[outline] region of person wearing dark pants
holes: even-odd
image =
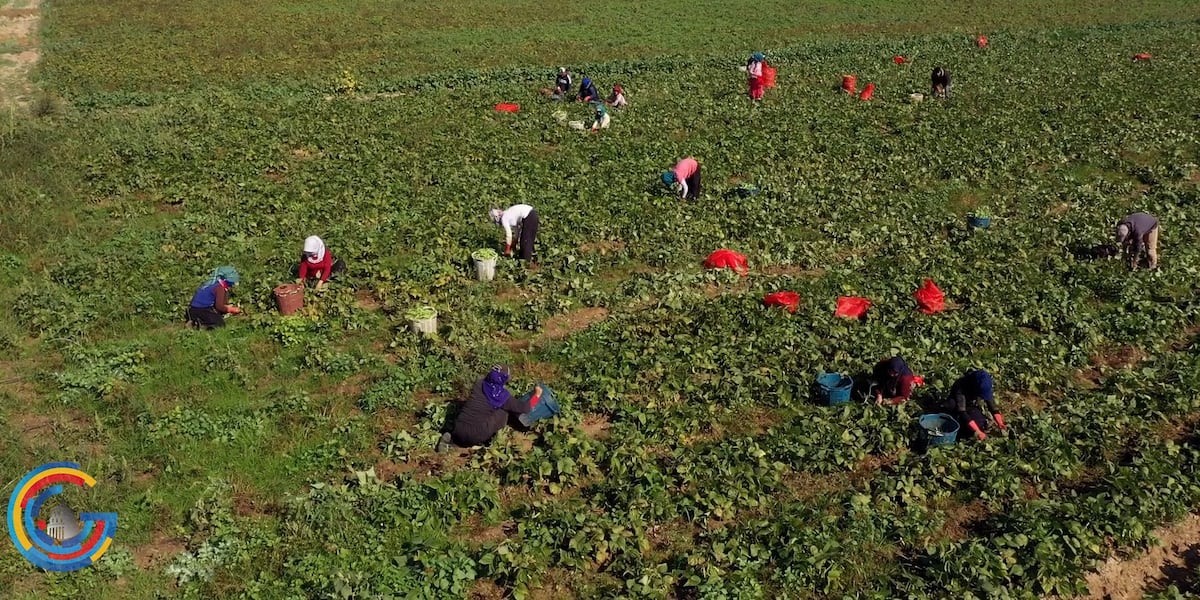
[[[694,157],[688,157],[681,160],[670,170],[663,173],[661,178],[664,185],[674,189],[679,189],[681,199],[699,199],[701,192],[701,182],[700,165]]]
[[[504,210],[494,208],[489,212],[494,222],[502,226],[505,232],[505,256],[511,256],[514,239],[514,229],[517,233],[518,245],[518,255],[521,260],[531,261],[536,260],[536,241],[539,224],[538,214],[534,208],[526,204],[516,204]]]
[[[510,374],[507,368],[497,365],[475,384],[468,399],[455,420],[452,431],[443,434],[435,450],[440,453],[449,450],[452,445],[460,447],[470,447],[485,444],[508,423],[510,415],[526,415],[537,407],[541,400],[543,389],[539,384],[527,400],[515,398],[506,386],[510,378]]]
[[[233,266],[222,266],[217,269],[211,278],[196,291],[186,311],[187,322],[191,326],[211,329],[225,326],[225,314],[237,314],[241,312],[239,307],[229,304],[228,299],[231,289],[238,284],[240,278]]]
[[[931,74],[931,94],[935,97],[945,98],[949,99],[951,96],[952,84],[950,71],[939,66],[934,69]]]
[[[967,427],[982,441],[987,438],[988,421],[980,406],[981,401],[986,404],[987,409],[992,415],[997,425],[1002,431],[1006,430],[1006,425],[999,409],[994,400],[993,385],[993,378],[986,370],[974,369],[967,372],[952,385],[948,402],[959,422]]]

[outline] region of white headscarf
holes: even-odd
[[[326,251],[323,241],[317,236],[310,236],[305,239],[303,249],[304,252],[314,254],[307,259],[311,263],[319,263],[323,261]]]
[[[504,211],[498,208],[494,208],[490,210],[490,215],[492,219],[495,223],[500,223]]]

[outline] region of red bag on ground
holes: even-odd
[[[1138,53],[1133,56],[1133,61],[1146,61],[1151,60],[1152,56],[1150,53]]]
[[[509,112],[513,113],[518,112],[520,108],[518,104],[512,103],[500,103],[495,105],[495,110],[501,112]]]
[[[704,262],[705,268],[712,269],[718,269],[727,268],[732,269],[740,275],[745,276],[748,271],[747,260],[745,256],[741,254],[728,249],[718,249],[711,254]]]
[[[897,55],[893,57],[893,62],[898,65],[906,64],[908,61],[907,57]]]
[[[914,387],[919,387],[925,385],[925,380],[922,376],[914,375],[913,378],[913,383]]]
[[[860,93],[859,99],[863,101],[868,101],[873,97],[873,93],[875,89],[875,83],[868,83],[861,94]]]
[[[988,46],[988,38],[982,35],[977,38],[976,43],[979,48],[984,48]]]
[[[944,293],[936,286],[932,279],[926,278],[922,286],[912,294],[918,304],[918,309],[925,314],[932,315],[945,309]]]
[[[762,71],[762,84],[764,88],[769,89],[774,88],[776,84],[776,80],[777,70],[768,64],[763,64]]]
[[[799,294],[792,291],[780,291],[766,295],[763,300],[765,305],[770,306],[780,306],[786,308],[789,313],[795,313],[799,303]]]
[[[837,307],[835,313],[835,317],[859,318],[863,316],[871,305],[871,303],[868,299],[860,297],[843,297],[837,298]]]

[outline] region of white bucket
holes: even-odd
[[[494,279],[497,260],[493,258],[493,259],[482,260],[474,259],[473,258],[478,280],[483,281],[491,281]]]
[[[924,100],[924,95],[920,93],[914,93],[909,96],[911,103],[918,103]]]
[[[570,121],[568,124],[572,129],[581,130],[587,129],[583,121]]]
[[[437,331],[437,317],[435,316],[430,318],[417,320],[415,319],[410,321],[412,329],[415,333],[419,333],[425,335],[434,335]]]

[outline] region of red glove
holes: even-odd
[[[511,256],[511,251],[512,247],[511,244],[507,244],[503,254],[506,256]]]
[[[235,315],[241,313],[241,309],[235,306],[228,306],[226,310],[228,314],[233,314]]]
[[[1004,421],[1003,417],[1001,413],[994,413],[994,419],[1001,430],[1006,430],[1006,425]]]
[[[540,401],[540,399],[542,392],[542,388],[539,386],[537,386],[534,393],[529,402],[529,405],[531,409],[537,406]]]
[[[969,420],[968,425],[971,430],[973,430],[978,440],[982,441],[986,439],[986,434],[980,429],[978,424],[973,420]]]

